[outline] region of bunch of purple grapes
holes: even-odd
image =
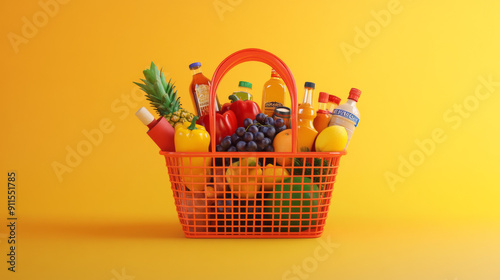
[[[216,148],[218,152],[226,151],[231,152],[256,152],[260,151],[269,152],[274,152],[274,148],[272,144],[275,136],[276,135],[287,128],[283,119],[279,118],[275,120],[271,117],[267,117],[263,112],[256,115],[255,121],[248,118],[244,120],[244,127],[238,127],[232,136],[226,136]]]

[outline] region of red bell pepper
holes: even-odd
[[[237,128],[237,120],[236,116],[234,112],[229,110],[224,113],[219,112],[221,111],[216,112],[216,117],[215,121],[216,125],[216,143],[218,146],[225,136],[230,136],[234,133]],[[205,127],[208,132],[210,132],[209,115],[205,115],[198,120],[197,123]]]
[[[219,112],[222,114],[229,110],[229,108],[231,104],[232,103],[226,103],[222,105],[222,107]]]
[[[243,121],[247,118],[254,120],[257,114],[261,113],[260,107],[256,102],[249,100],[240,100],[236,95],[230,95],[229,97],[232,101],[231,105],[229,106],[229,110],[234,112],[236,116],[237,120],[238,127],[244,127]]]

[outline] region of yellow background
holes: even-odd
[[[422,279],[434,280],[499,279],[498,262],[500,256],[499,161],[500,51],[498,1],[257,1],[239,0],[181,1],[64,1],[49,16],[36,0],[4,1],[0,5],[1,90],[0,121],[2,131],[0,168],[5,187],[8,170],[17,170],[18,261],[16,274],[7,271],[6,189],[0,190],[0,279],[127,279],[124,275],[142,279]],[[342,158],[331,208],[323,236],[319,239],[289,240],[193,240],[184,238],[176,214],[164,161],[134,113],[141,105],[150,108],[133,82],[140,79],[152,60],[175,81],[184,107],[193,111],[188,91],[191,75],[187,65],[200,60],[206,76],[211,77],[219,62],[233,52],[251,46],[271,51],[285,61],[294,74],[301,99],[304,81],[316,82],[316,94],[321,90],[346,98],[351,86],[363,90],[359,103],[361,119],[346,156]],[[253,82],[256,101],[260,99],[262,86],[269,77],[269,66],[249,62],[234,69],[224,78],[218,93],[222,103],[240,79]],[[86,138],[83,132],[99,130],[102,121],[111,127],[96,146],[59,180],[52,166],[55,162],[65,164],[69,149],[76,149]],[[422,158],[416,141],[431,138],[435,128],[444,133],[445,140]],[[321,240],[339,245],[323,260],[314,259]],[[494,81],[487,97],[480,99],[474,96],[482,78]],[[411,158],[418,166],[401,174],[400,165]],[[306,274],[290,274],[294,266],[306,265]],[[348,44],[357,50],[348,56],[340,48]],[[390,173],[401,177],[393,185],[385,178]],[[453,110],[465,103],[468,109],[463,116]],[[11,43],[12,33],[25,38],[21,43]],[[27,32],[26,21],[39,24]],[[367,36],[363,42],[358,29]]]

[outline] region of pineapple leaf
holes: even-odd
[[[175,90],[175,86],[174,83],[171,82],[171,78],[165,88],[165,92],[170,93],[174,91]],[[169,95],[170,97],[170,94]]]
[[[147,69],[143,71],[144,76],[148,82],[149,81],[150,83],[154,83],[155,79],[153,73],[148,69]]]
[[[152,62],[151,65],[151,69],[149,70],[153,72],[151,73],[156,77],[160,77],[160,73],[156,65]]]
[[[144,83],[151,92],[154,92],[154,83],[152,83],[146,80],[142,79],[140,80],[144,82]]]
[[[155,79],[153,83],[160,88],[161,88],[160,91],[162,94],[165,92],[165,88],[163,83],[161,79],[161,74],[156,65],[152,64],[153,68],[152,70],[153,72],[154,70],[153,75]]]
[[[146,98],[159,114],[163,116],[176,113],[181,109],[180,97],[178,97],[176,87],[171,79],[167,82],[163,71],[158,70],[157,66],[152,62],[150,68],[143,71],[145,79],[141,79],[141,83],[134,82],[134,84],[140,87],[146,94]]]
[[[145,89],[145,85],[140,83],[134,82],[133,83],[138,86],[144,91],[147,93]]]
[[[175,99],[173,97],[172,92],[175,87],[171,82],[171,80],[170,79],[165,88],[165,90],[167,97],[168,103],[171,104]]]
[[[153,85],[153,86],[155,90],[159,96],[163,96],[166,95],[165,89],[163,87],[161,83],[162,82],[157,80]]]
[[[164,71],[160,71],[161,74],[160,77],[162,84],[163,88],[165,89],[167,88],[167,84],[165,76],[163,72]]]
[[[148,94],[147,93],[151,91],[151,87],[145,83],[146,84],[142,84],[134,82],[134,84],[138,85],[146,94],[148,97]]]

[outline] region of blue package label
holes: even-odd
[[[334,109],[333,115],[335,115],[340,116],[349,120],[353,122],[354,122],[355,126],[356,128],[359,122],[359,118],[353,114],[347,111],[339,109]]]

